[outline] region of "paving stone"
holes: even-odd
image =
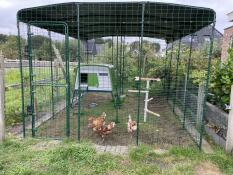
[[[95,145],[95,146],[97,153],[101,153],[106,152],[116,155],[123,155],[128,154],[128,147],[126,146],[114,146],[106,145],[108,146]]]

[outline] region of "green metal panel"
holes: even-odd
[[[17,39],[18,51],[20,63],[20,74],[21,90],[21,111],[22,115],[23,129],[23,136],[25,139],[26,133],[25,127],[26,129],[25,120],[25,115],[26,117],[25,110],[25,100],[24,85],[24,78],[22,61],[21,42],[21,38],[19,37],[21,37],[20,33],[19,22],[17,18],[17,25],[18,35]]]
[[[189,51],[189,56],[188,58],[187,69],[185,83],[184,98],[184,111],[183,122],[182,120],[183,124],[183,128],[185,128],[186,117],[187,107],[187,94],[189,83],[190,72],[191,66],[192,53],[193,43],[193,36],[194,38],[193,34],[191,37],[191,41]]]
[[[166,86],[167,90],[167,101],[169,99],[170,91],[171,81],[172,81],[171,77],[171,73],[172,69],[171,71],[172,66],[173,52],[173,42],[171,45],[171,52],[170,50],[171,54],[170,52],[171,55],[169,61],[168,73],[166,74],[168,74],[167,78],[168,76],[167,81],[167,88]]]
[[[176,61],[176,66],[175,81],[175,91],[174,89],[175,93],[175,96],[173,98],[173,111],[174,113],[177,97],[177,87],[178,75],[180,60],[180,56],[181,42],[181,38],[179,41],[177,54]]]
[[[33,81],[34,74],[33,71],[32,49],[31,46],[32,46],[31,39],[32,34],[31,32],[30,25],[28,25],[27,36],[28,34],[28,53],[29,67],[29,71],[30,87],[30,103],[32,119],[32,137],[35,137],[36,130],[35,125],[35,103],[34,99],[35,91]]]
[[[200,150],[202,149],[202,145],[204,129],[205,118],[206,110],[206,103],[208,95],[209,82],[210,76],[211,67],[211,63],[213,51],[214,34],[215,26],[215,21],[212,26],[212,31],[210,37],[210,44],[208,56],[208,62],[207,75],[205,85],[205,93],[203,107],[203,113],[201,117],[202,117],[201,120],[201,127],[200,136],[199,145],[198,145]]]
[[[54,78],[53,71],[53,64],[52,60],[53,62],[52,53],[52,45],[51,32],[49,31],[48,33],[49,37],[49,41],[50,55],[50,68],[51,82],[51,86],[52,100],[52,115],[54,119],[55,112],[54,105],[55,105],[54,102],[54,90],[53,83],[54,85],[53,80],[54,79],[53,76]]]

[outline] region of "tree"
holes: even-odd
[[[52,59],[50,57],[50,52],[53,52],[53,50],[50,50],[50,43],[46,41],[45,40],[39,48],[37,48],[33,49],[33,53],[36,59],[41,60],[48,60]]]
[[[31,45],[32,49],[40,49],[41,48],[43,44],[51,42],[50,41],[50,39],[48,37],[40,35],[33,35],[31,38],[32,47]]]
[[[6,41],[4,41],[6,42],[0,45],[0,50],[4,51],[3,52],[4,57],[6,57],[8,59],[17,59],[18,55],[17,42],[17,36],[13,35],[9,35],[11,36],[8,36]]]
[[[7,40],[7,35],[1,34],[0,35],[0,44],[4,44]]]

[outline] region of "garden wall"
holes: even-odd
[[[217,126],[215,129],[218,130],[218,134],[215,133],[217,132],[206,125],[205,126],[206,133],[212,138],[214,142],[224,148],[225,148],[226,142],[225,138],[226,138],[227,127],[228,123],[228,114],[217,107],[208,102],[206,104],[206,111],[205,115],[206,119],[207,120],[214,125]]]
[[[206,102],[205,113],[205,130],[206,132],[211,138],[214,142],[215,144],[219,145],[224,148],[225,148],[226,140],[225,141],[227,131],[228,119],[228,114],[214,105],[208,102]],[[193,118],[195,118],[197,114],[196,113],[197,99],[197,95],[189,91],[187,91],[187,99],[188,103],[186,105],[189,109]],[[180,110],[182,110],[181,107],[182,106],[179,106]]]

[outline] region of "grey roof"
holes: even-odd
[[[212,25],[208,25],[210,26],[205,27],[198,31],[193,34],[192,48],[197,48],[200,44],[205,42],[207,37],[207,39],[209,39],[211,35],[212,31]],[[220,42],[223,36],[224,35],[220,32],[215,28],[214,27],[213,36],[215,41],[217,41],[217,45],[218,43],[220,48]],[[191,41],[191,35],[189,35],[182,38],[182,44],[189,45],[190,45]],[[171,44],[169,44],[168,47],[168,49],[171,48]],[[176,41],[177,43],[179,42],[177,41]]]
[[[84,53],[91,54],[92,55],[96,55],[97,53],[96,44],[94,39],[89,40],[83,41],[84,51]]]

